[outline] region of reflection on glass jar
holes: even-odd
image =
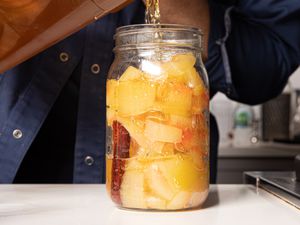
[[[201,59],[201,34],[199,30],[178,25],[136,25],[118,28],[116,36],[115,60],[108,75],[107,88],[107,191],[116,205],[128,208],[165,210],[177,210],[198,207],[204,202],[208,194],[209,182],[209,133],[208,110],[209,97],[207,75]]]

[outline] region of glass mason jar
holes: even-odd
[[[107,191],[113,202],[120,207],[140,209],[169,210],[178,210],[197,207],[203,203],[208,195],[209,183],[209,116],[208,107],[209,103],[208,78],[201,57],[201,33],[198,29],[177,25],[132,25],[119,28],[115,36],[116,43],[115,52],[115,59],[111,67],[107,80],[107,103],[106,177]]]

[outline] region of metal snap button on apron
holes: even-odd
[[[69,59],[69,55],[65,52],[61,52],[63,53],[60,53],[59,57],[62,63],[63,62],[67,62]]]
[[[13,136],[15,139],[19,139],[22,138],[23,134],[21,130],[17,129],[16,128],[13,132]]]
[[[94,74],[99,74],[100,70],[100,66],[97,64],[93,64],[91,67],[91,72]]]
[[[87,156],[84,161],[86,165],[90,166],[94,164],[94,158],[90,156]]]

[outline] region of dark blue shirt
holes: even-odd
[[[143,22],[144,8],[141,1],[136,1],[119,13],[109,15],[18,66],[0,76],[0,183],[25,182],[26,174],[36,174],[33,181],[43,181],[44,177],[51,177],[47,182],[99,183],[105,181],[105,90],[106,76],[113,58],[113,36],[118,26]],[[218,91],[225,93],[229,98],[250,104],[257,104],[273,97],[280,93],[290,75],[300,63],[300,4],[298,0],[281,1],[263,0],[242,0],[230,5],[219,4],[214,1],[210,1],[211,15],[211,29],[209,39],[209,56],[206,65],[209,76],[211,98]],[[211,135],[211,156],[212,180],[215,180],[217,145],[217,126],[212,118]],[[51,180],[54,173],[58,176]]]

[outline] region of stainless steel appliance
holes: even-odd
[[[289,125],[290,131],[290,139],[293,139],[300,140],[300,90],[295,90],[292,92],[291,99],[291,105],[290,103],[291,108],[290,127]]]
[[[244,183],[249,183],[254,184],[258,187],[262,188],[271,193],[275,195],[285,201],[300,209],[300,155],[297,155],[295,159],[295,167],[294,165],[295,171],[275,171],[253,172],[244,172]]]
[[[262,105],[262,139],[265,141],[275,141],[295,143],[300,143],[300,90],[293,90],[289,93],[284,93],[273,99],[267,102]]]

